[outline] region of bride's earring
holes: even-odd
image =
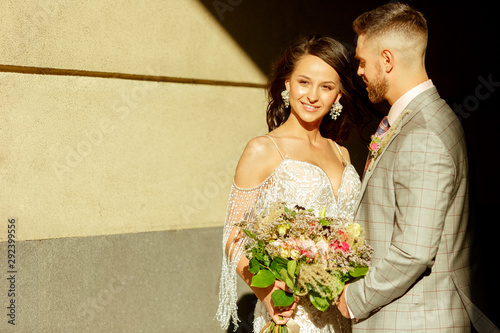
[[[282,98],[285,108],[288,108],[290,104],[289,103],[289,91],[287,90],[283,90],[281,94]]]
[[[338,119],[337,118],[340,114],[343,108],[343,107],[338,101],[333,104],[331,109],[330,110],[330,114],[332,119],[334,120]]]

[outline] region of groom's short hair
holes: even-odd
[[[391,36],[399,37],[400,39],[410,43],[415,47],[420,47],[424,53],[427,46],[428,31],[426,20],[422,13],[410,7],[409,5],[401,3],[389,3],[376,8],[376,9],[364,13],[357,17],[353,23],[354,30],[359,36],[363,35],[367,38],[371,40],[378,38],[378,37]]]

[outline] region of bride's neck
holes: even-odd
[[[320,121],[316,124],[311,123],[307,123],[300,120],[292,114],[291,114],[285,123],[281,126],[283,132],[285,132],[289,135],[300,138],[305,139],[311,142],[315,142],[322,137],[319,129]]]

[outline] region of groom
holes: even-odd
[[[488,321],[471,301],[469,255],[470,243],[467,238],[468,212],[468,172],[466,146],[463,129],[453,111],[440,96],[427,74],[424,62],[427,43],[427,24],[422,14],[404,4],[389,3],[358,17],[353,24],[358,37],[356,56],[359,61],[358,73],[366,84],[369,98],[374,104],[386,100],[392,105],[389,113],[383,120],[370,146],[370,155],[367,161],[356,219],[365,228],[367,241],[374,249],[372,265],[366,277],[349,284],[341,295],[338,306],[344,316],[357,319],[353,322],[353,332],[375,331],[384,332],[416,331],[439,332],[470,332],[471,322],[478,331],[495,331],[494,325]]]

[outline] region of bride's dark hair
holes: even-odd
[[[316,35],[312,35],[301,39],[287,50],[281,58],[274,64],[272,72],[268,82],[267,90],[269,102],[267,109],[267,121],[269,132],[283,124],[288,118],[290,114],[290,107],[286,108],[282,100],[281,93],[285,88],[285,80],[291,77],[293,71],[297,63],[303,56],[308,55],[317,56],[331,66],[337,72],[340,77],[340,90],[342,94],[339,102],[344,106],[341,114],[336,120],[332,120],[329,114],[325,115],[320,126],[320,132],[322,136],[327,137],[337,142],[341,142],[347,139],[349,134],[349,128],[358,121],[353,118],[354,100],[353,71],[346,48],[341,43],[330,37]]]

